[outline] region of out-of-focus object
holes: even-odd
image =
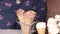
[[[46,23],[44,22],[40,22],[36,24],[36,27],[38,34],[45,34],[46,27]]]
[[[20,0],[16,0],[16,4],[20,4],[22,2]]]

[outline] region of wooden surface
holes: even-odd
[[[57,14],[60,14],[60,0],[47,0],[47,10],[48,8],[47,13],[47,18],[52,17],[53,17]]]

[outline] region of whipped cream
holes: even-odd
[[[55,20],[52,16],[51,18],[48,19],[47,23],[50,23],[57,24],[56,18]]]
[[[40,22],[36,24],[36,28],[46,28],[46,23],[44,22]]]
[[[58,34],[59,32],[59,28],[49,28],[48,31],[53,34]]]
[[[60,15],[56,15],[55,18],[57,21],[60,21]]]
[[[51,23],[47,24],[48,28],[53,28],[58,27],[57,24],[56,24]]]

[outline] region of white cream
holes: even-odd
[[[55,18],[57,21],[60,21],[60,15],[56,15]]]
[[[57,24],[50,23],[46,25],[49,27],[47,28],[53,28],[57,27]]]
[[[36,24],[36,28],[46,28],[46,23],[44,22],[40,22]]]
[[[49,18],[47,22],[47,26],[50,28],[57,27],[57,21],[52,17],[50,18]]]
[[[52,17],[48,19],[47,23],[50,23],[57,24],[57,21]]]
[[[48,31],[53,34],[58,34],[59,32],[59,28],[49,28]]]

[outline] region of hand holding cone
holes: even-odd
[[[31,25],[33,22],[34,18],[36,14],[36,12],[35,12],[31,10],[30,10],[26,12],[25,13],[23,9],[19,9],[18,11],[17,9],[17,14],[18,18],[21,23],[22,31],[23,29],[24,34],[29,34],[29,31],[31,27],[30,26],[26,26],[28,25]],[[48,29],[48,34],[58,34],[59,32],[59,30],[58,25],[60,28],[59,22],[57,25],[57,21],[60,21],[60,19],[59,15],[56,15],[55,18],[51,17],[53,18],[49,18],[47,22],[48,22],[47,25]],[[36,26],[36,28],[38,32],[38,34],[45,34],[46,24],[46,23],[41,22],[40,24],[38,23]],[[38,27],[38,24],[40,25]],[[26,25],[24,25],[25,23]],[[41,26],[41,24],[42,24],[42,25]]]
[[[36,14],[36,12],[35,12],[31,10],[30,10],[26,12],[25,13],[23,9],[19,9],[18,11],[17,9],[17,14],[18,18],[21,23],[21,27],[23,31],[24,34],[30,34],[29,31],[30,33],[31,26],[30,25],[32,24]],[[27,25],[28,25],[28,26],[27,27]]]

